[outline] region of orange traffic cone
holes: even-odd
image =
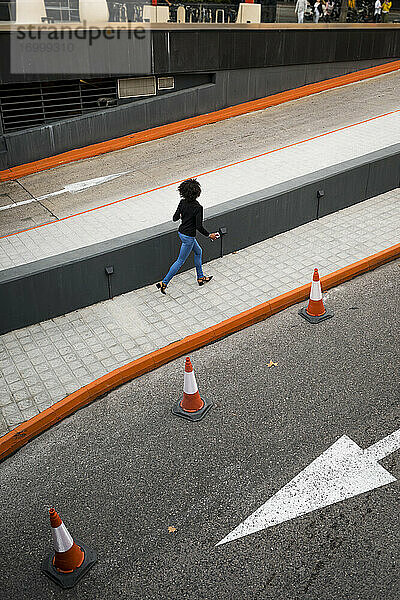
[[[55,550],[55,555],[53,561],[55,568],[61,573],[72,573],[76,568],[80,567],[84,560],[84,553],[78,545],[76,544],[54,508],[49,510],[53,541]]]
[[[185,362],[183,399],[172,409],[173,414],[183,417],[192,421],[198,421],[202,419],[211,407],[212,403],[205,400],[201,399],[198,388],[192,364],[189,357],[187,357]]]
[[[53,542],[55,553],[44,560],[42,567],[44,573],[63,588],[72,588],[81,578],[95,563],[97,559],[96,553],[83,545],[75,543],[73,539],[55,509],[51,508],[49,511]]]
[[[298,313],[309,322],[314,324],[331,317],[333,317],[333,312],[325,309],[322,298],[321,284],[317,267],[316,269],[315,267],[312,281],[309,302],[307,308],[303,307]]]

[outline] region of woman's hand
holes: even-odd
[[[211,233],[209,234],[209,238],[213,241],[214,241],[220,237],[218,232],[214,232],[216,233]]]

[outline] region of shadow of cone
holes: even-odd
[[[212,403],[205,400],[201,399],[198,388],[192,364],[188,356],[185,361],[184,382],[184,387],[183,398],[172,410],[173,414],[187,419],[193,421],[199,421],[204,417],[211,407]]]
[[[299,315],[306,319],[309,323],[315,324],[334,316],[333,312],[325,309],[322,298],[322,292],[318,269],[315,267],[312,281],[309,302],[307,308],[303,307],[299,312]]]
[[[44,559],[42,566],[42,570],[47,576],[64,589],[72,588],[98,560],[95,552],[87,547],[75,542],[62,521],[55,509],[52,508],[49,510],[54,548],[54,553]]]

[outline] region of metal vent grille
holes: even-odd
[[[168,89],[173,89],[175,84],[174,81],[174,77],[161,77],[159,78],[158,79],[158,88],[159,90]]]
[[[55,121],[78,116],[94,111],[104,109],[104,107],[116,104],[117,100],[116,78],[97,79],[27,83],[17,83],[0,85],[0,111],[3,127],[5,133],[47,124]]]
[[[142,96],[148,96],[156,94],[156,81],[155,77],[139,77],[141,78],[136,78],[118,79],[118,94],[119,98],[126,98]]]

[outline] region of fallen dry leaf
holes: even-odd
[[[168,531],[169,533],[173,533],[177,531],[177,529],[176,528],[172,526],[168,526]]]

